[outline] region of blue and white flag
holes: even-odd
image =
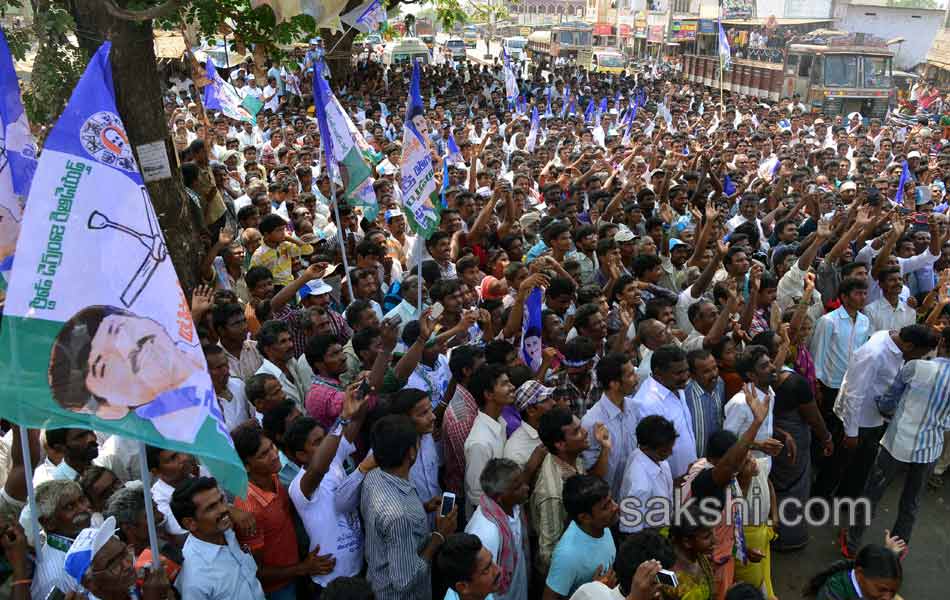
[[[625,146],[629,145],[633,128],[633,125],[638,112],[638,106],[635,105],[633,108],[628,110],[624,121],[625,129],[621,144]]]
[[[894,201],[903,206],[904,200],[904,189],[907,182],[911,180],[911,173],[907,162],[905,159],[903,163],[901,175],[899,180],[898,187]]]
[[[540,119],[539,119],[537,107],[534,107],[532,110],[530,130],[526,142],[525,150],[530,153],[534,151],[536,144],[538,135],[540,128]]]
[[[247,474],[235,451],[210,379],[197,330],[129,139],[117,109],[109,55],[111,44],[106,41],[91,59],[62,114],[47,137],[31,187],[6,300],[0,340],[0,412],[11,421],[32,428],[80,428],[132,438],[159,447],[196,455],[229,491],[242,496],[246,494]]]
[[[523,362],[535,372],[539,371],[542,360],[542,344],[541,340],[542,322],[542,300],[543,294],[542,289],[536,287],[530,293],[524,303],[524,315],[523,320],[520,352]]]
[[[441,203],[438,198],[434,176],[434,169],[427,141],[429,137],[429,128],[425,118],[420,89],[420,67],[417,59],[413,63],[412,76],[404,126],[402,152],[400,164],[402,201],[410,228],[423,239],[429,239],[438,227],[441,213]]]
[[[551,104],[551,92],[549,87],[547,95],[547,101],[545,113],[545,117],[552,117],[553,115]]]
[[[449,185],[449,163],[447,159],[443,160],[443,165],[442,182],[440,190],[440,201],[443,209],[447,208],[447,204],[446,195]]]
[[[720,21],[718,24],[718,51],[722,67],[724,70],[728,70],[731,66],[731,48],[727,37]]]
[[[18,236],[23,215],[23,205],[28,195],[37,163],[36,159],[37,151],[21,101],[19,84],[4,33],[0,30],[0,115],[3,138],[3,151],[0,155],[0,303],[2,303],[13,263]]]
[[[511,66],[507,52],[503,47],[504,61],[504,72],[506,96],[509,104],[513,103],[519,94],[517,79]]]
[[[736,185],[732,180],[729,174],[725,174],[723,182],[723,193],[727,196],[731,196],[736,193]]]
[[[235,120],[249,122],[256,125],[256,117],[242,105],[243,99],[232,85],[224,80],[217,72],[213,60],[209,57],[206,63],[206,74],[210,82],[204,89],[203,103],[206,109],[221,111],[227,117]]]
[[[363,207],[366,218],[373,220],[378,213],[378,203],[373,186],[374,182],[372,166],[365,156],[364,151],[370,148],[357,128],[335,97],[322,73],[324,67],[323,63],[317,63],[314,80],[314,94],[315,114],[318,125],[328,171],[331,179],[347,183],[343,193],[346,198]],[[341,169],[346,171],[346,177],[342,176]]]
[[[450,132],[446,145],[446,154],[444,161],[449,165],[462,164],[464,163],[464,159],[460,150],[454,138],[454,134]]]
[[[340,16],[340,21],[364,33],[376,31],[387,21],[387,14],[382,2],[382,0],[368,0],[361,5],[345,14]]]
[[[590,122],[593,118],[595,107],[593,99],[590,99],[588,104],[584,112],[584,122],[586,123]]]
[[[766,180],[771,180],[780,167],[780,161],[777,155],[773,155],[760,163],[757,172],[759,177]]]

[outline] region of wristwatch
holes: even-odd
[[[330,435],[334,435],[337,436],[341,435],[343,428],[350,424],[351,420],[348,418],[338,417],[330,429]]]

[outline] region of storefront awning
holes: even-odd
[[[779,18],[774,20],[777,26],[790,26],[831,23],[833,19],[809,19],[787,18]],[[722,21],[722,25],[731,25],[735,26],[739,25],[752,26],[764,26],[769,18],[750,18],[748,19],[727,19]]]

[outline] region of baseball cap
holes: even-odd
[[[921,158],[921,154],[917,151],[916,150],[908,153],[906,157],[908,160],[912,158]]]
[[[515,392],[515,409],[521,411],[545,401],[555,392],[554,388],[546,386],[535,380],[529,380],[522,384]]]
[[[301,299],[310,296],[320,296],[332,292],[332,287],[321,279],[317,279],[301,286],[300,293]]]
[[[89,569],[98,551],[115,535],[116,525],[115,518],[111,516],[106,519],[100,527],[91,527],[83,529],[78,535],[65,556],[64,571],[80,585],[85,574]]]
[[[684,246],[688,248],[691,246],[684,241],[674,238],[669,240],[669,248],[671,251],[675,248],[679,246]]]
[[[384,215],[387,223],[393,218],[398,216],[402,216],[404,214],[398,207],[391,209],[385,211]]]
[[[623,243],[633,241],[637,237],[630,229],[625,227],[620,227],[614,237],[614,241],[618,243]]]
[[[841,186],[839,191],[842,192],[852,190],[852,191],[856,190],[856,184],[852,181],[845,181]]]

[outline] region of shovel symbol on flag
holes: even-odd
[[[162,261],[166,259],[168,254],[166,245],[163,239],[157,219],[148,197],[146,189],[142,186],[141,191],[147,217],[149,232],[144,233],[126,225],[114,221],[98,210],[92,212],[88,220],[87,227],[92,230],[116,229],[134,238],[145,247],[148,251],[139,267],[125,288],[121,296],[121,301],[126,308],[130,308],[135,302],[146,286]]]

